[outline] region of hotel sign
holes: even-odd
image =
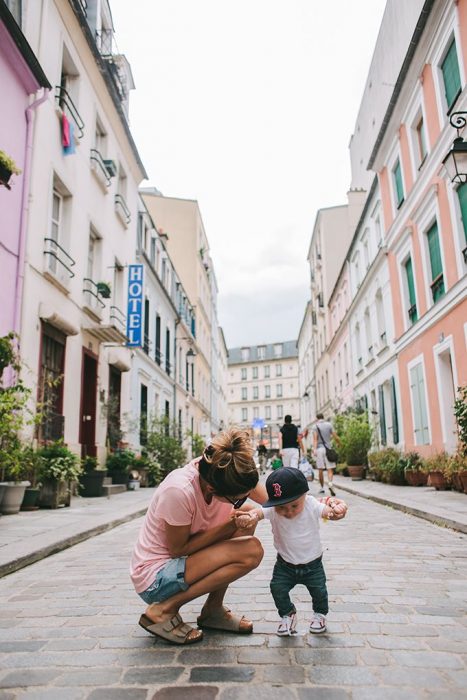
[[[128,284],[127,332],[127,346],[138,347],[142,346],[143,284],[143,265],[138,264],[136,265],[129,265]]]

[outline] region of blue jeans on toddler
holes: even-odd
[[[290,592],[298,583],[306,586],[312,599],[313,611],[324,615],[328,614],[328,594],[326,584],[326,576],[322,562],[322,556],[308,563],[295,565],[287,562],[278,554],[270,584],[270,589],[280,617],[296,613],[296,609],[290,597]]]

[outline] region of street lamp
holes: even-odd
[[[443,164],[452,183],[462,184],[467,182],[467,143],[460,134],[461,130],[467,125],[467,111],[460,111],[453,113],[450,117],[450,123],[457,131],[457,138],[455,138],[451,149],[443,160]]]

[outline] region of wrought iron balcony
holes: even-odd
[[[91,166],[99,182],[105,190],[110,186],[111,182],[104,160],[101,154],[98,150],[93,148],[90,152],[90,156]]]
[[[102,300],[97,283],[90,278],[83,278],[83,293],[85,296],[86,305],[100,315],[102,309],[105,308],[105,304]]]
[[[108,57],[112,56],[113,52],[112,48],[113,38],[113,29],[102,29],[100,30],[96,30],[96,44],[100,53],[104,57]]]
[[[83,138],[85,125],[71,97],[65,88],[61,86],[56,86],[56,91],[55,98],[61,110],[69,116],[70,116],[78,131],[78,138]]]
[[[115,194],[115,210],[125,227],[127,227],[131,220],[131,213],[128,207],[124,198],[121,194]]]
[[[44,240],[45,244],[44,253],[46,257],[47,271],[51,273],[61,281],[66,282],[75,275],[71,268],[75,265],[75,261],[59,243],[52,238],[46,237]]]
[[[416,304],[413,304],[408,310],[408,314],[410,322],[413,324],[418,320],[417,308]]]
[[[431,284],[432,296],[434,302],[436,302],[440,297],[444,295],[445,291],[443,274],[441,273],[433,280]]]
[[[111,305],[109,311],[109,316],[110,324],[119,330],[122,334],[126,335],[126,317],[124,313],[115,305]]]

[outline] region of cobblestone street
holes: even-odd
[[[0,700],[19,698],[114,700],[128,698],[136,700],[174,700],[189,697],[193,700],[261,698],[344,700],[430,698],[455,700],[467,697],[467,630],[466,603],[467,557],[466,536],[347,493],[349,517],[340,523],[322,523],[330,597],[328,633],[318,638],[306,634],[311,607],[305,588],[296,588],[294,596],[299,612],[299,636],[293,639],[276,637],[277,617],[268,587],[274,556],[268,522],[261,522],[258,531],[267,552],[260,568],[230,587],[228,604],[255,620],[255,633],[247,637],[206,632],[204,641],[192,647],[175,647],[149,636],[136,624],[144,606],[131,588],[128,573],[129,556],[142,520],[134,520],[3,578],[0,582],[1,627]],[[186,622],[194,622],[200,608],[200,600],[181,610]]]

